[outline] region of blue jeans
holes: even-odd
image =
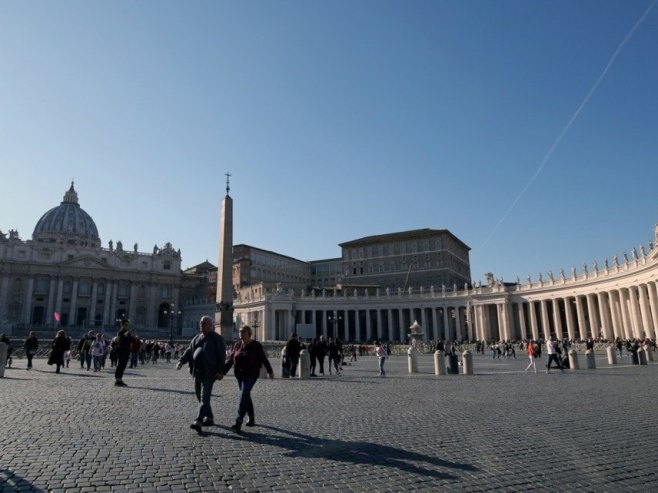
[[[99,371],[100,370],[102,366],[103,357],[102,355],[100,356],[93,356],[94,367],[95,371]]]
[[[380,371],[379,375],[381,376],[385,376],[384,365],[386,357],[380,357],[379,360],[379,367]]]
[[[204,417],[210,420],[214,420],[214,418],[211,407],[210,402],[212,390],[215,380],[215,376],[209,378],[199,379],[195,381],[195,385],[200,386],[200,397],[199,395],[200,402],[198,414],[196,421],[202,422]]]
[[[251,398],[251,391],[257,380],[257,378],[248,377],[246,378],[237,380],[240,391],[240,398],[238,411],[238,415],[236,421],[238,423],[242,423],[245,415],[249,416],[252,421],[254,418],[254,409],[253,402]]]

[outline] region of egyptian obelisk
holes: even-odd
[[[221,205],[219,251],[217,280],[215,326],[215,330],[221,334],[226,340],[230,340],[234,339],[233,302],[232,269],[233,258],[232,254],[233,232],[232,224],[233,220],[233,212],[232,199],[229,195],[230,187],[229,183],[230,173],[226,173],[226,195],[222,201]]]

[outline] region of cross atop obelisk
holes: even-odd
[[[219,252],[217,282],[215,322],[216,331],[220,333],[226,340],[232,340],[234,336],[233,331],[234,327],[233,314],[232,258],[232,221],[233,217],[232,212],[232,199],[229,195],[230,187],[229,179],[231,175],[227,171],[226,175],[226,195],[222,201],[221,206]]]

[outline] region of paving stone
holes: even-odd
[[[188,428],[198,409],[190,377],[168,365],[142,366],[126,374],[127,389],[115,389],[110,369],[93,376],[73,367],[58,376],[40,359],[31,373],[9,368],[0,383],[0,437],[0,491],[31,491],[46,492],[125,491],[149,493],[227,491],[243,492],[402,491],[578,491],[649,491],[658,477],[653,463],[658,455],[658,443],[645,426],[653,421],[658,400],[658,364],[608,366],[604,352],[597,356],[597,369],[548,374],[523,372],[528,359],[492,360],[490,356],[474,355],[475,375],[434,376],[432,355],[421,355],[418,374],[408,375],[406,355],[387,358],[387,379],[379,378],[375,357],[364,357],[344,370],[343,375],[309,380],[258,381],[253,393],[258,425],[238,437],[229,428],[236,416],[238,388],[232,375],[215,385],[212,403],[217,425],[199,435]]]

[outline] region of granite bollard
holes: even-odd
[[[435,375],[446,375],[446,371],[445,360],[444,355],[442,351],[437,350],[434,354],[434,365]]]
[[[572,370],[578,370],[579,368],[578,355],[576,351],[572,349],[568,353],[569,364],[569,368]]]

